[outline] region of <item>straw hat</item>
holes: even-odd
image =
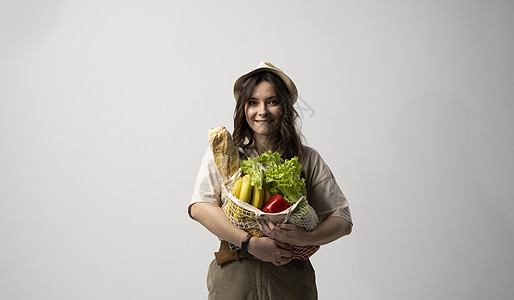
[[[290,101],[292,106],[296,103],[298,96],[298,92],[296,87],[292,80],[281,70],[268,62],[261,62],[257,68],[245,74],[238,78],[235,82],[233,91],[235,99],[237,100],[240,94],[242,86],[245,80],[249,77],[257,73],[266,71],[271,72],[279,76],[283,80],[289,91],[291,95]]]

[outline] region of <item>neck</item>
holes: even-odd
[[[272,145],[267,135],[254,135],[253,140],[254,138],[253,144],[259,155],[269,150],[273,150],[272,147]]]

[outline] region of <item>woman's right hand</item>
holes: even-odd
[[[244,237],[247,233],[241,229],[237,228],[227,217],[220,207],[213,203],[196,203],[191,208],[191,216],[209,230],[221,239],[237,245],[237,241],[242,241]],[[252,237],[248,244],[248,252],[257,258],[263,261],[270,262],[278,266],[287,264],[291,261],[292,255],[291,246],[272,239],[268,237]]]
[[[293,259],[292,255],[292,248],[290,245],[279,242],[272,239],[268,237],[254,237],[249,240],[248,246],[248,252],[257,258],[261,260],[266,262],[270,262],[277,266],[281,266],[287,264]]]

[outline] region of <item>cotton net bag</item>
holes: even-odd
[[[291,223],[304,228],[308,231],[311,231],[318,226],[319,221],[314,210],[308,203],[306,198],[302,197],[290,207],[283,211],[278,213],[265,213],[259,209],[239,199],[232,193],[232,189],[237,180],[241,177],[241,173],[239,153],[233,142],[230,132],[223,126],[209,129],[208,134],[209,146],[213,153],[215,164],[222,178],[221,191],[222,209],[233,224],[257,237],[263,236],[258,220],[262,219],[270,221],[275,224],[282,223]],[[292,245],[293,258],[302,260],[306,260],[319,249],[319,245],[301,246]],[[237,250],[238,247],[230,244],[232,250]]]
[[[308,203],[306,197],[301,197],[298,201],[282,212],[276,213],[266,213],[255,207],[237,198],[231,191],[235,183],[241,177],[241,169],[222,185],[222,191],[221,196],[223,204],[222,209],[233,224],[257,237],[264,236],[261,232],[262,228],[258,221],[260,219],[267,220],[275,224],[282,223],[290,223],[305,228],[308,232],[316,228],[319,222],[315,211]],[[293,259],[306,260],[316,252],[321,247],[317,245],[300,246],[292,245]],[[231,249],[237,249],[235,245],[231,245]]]

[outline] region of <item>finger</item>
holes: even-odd
[[[281,257],[290,258],[294,255],[293,254],[292,251],[284,249],[281,249],[280,254]]]
[[[257,219],[257,221],[261,226],[263,228],[268,228],[266,221],[263,219]]]
[[[264,220],[260,219],[259,221],[258,219],[259,224],[261,225],[262,231],[268,235],[270,231],[270,229],[266,222]]]
[[[262,229],[262,231],[264,235],[269,237],[273,239],[275,239],[276,233],[275,234],[269,226],[270,223],[269,223],[265,221],[263,219],[261,224],[260,222]]]
[[[287,258],[293,258],[293,253],[291,251],[287,251],[282,253],[282,257]]]
[[[282,249],[287,250],[289,250],[287,251],[292,250],[292,246],[289,244],[277,241],[276,239],[275,241],[274,241],[276,245],[280,247]]]
[[[293,224],[285,223],[280,223],[282,224],[278,224],[277,227],[281,229],[288,230],[293,230],[297,228],[297,226]]]
[[[273,222],[267,221],[267,225],[270,230],[272,230],[276,227],[275,224],[271,223]]]
[[[285,263],[284,257],[281,257],[280,260],[280,265],[284,265]]]
[[[282,266],[287,264],[293,259],[291,258],[285,257],[281,257],[279,261],[277,262],[279,266]]]

